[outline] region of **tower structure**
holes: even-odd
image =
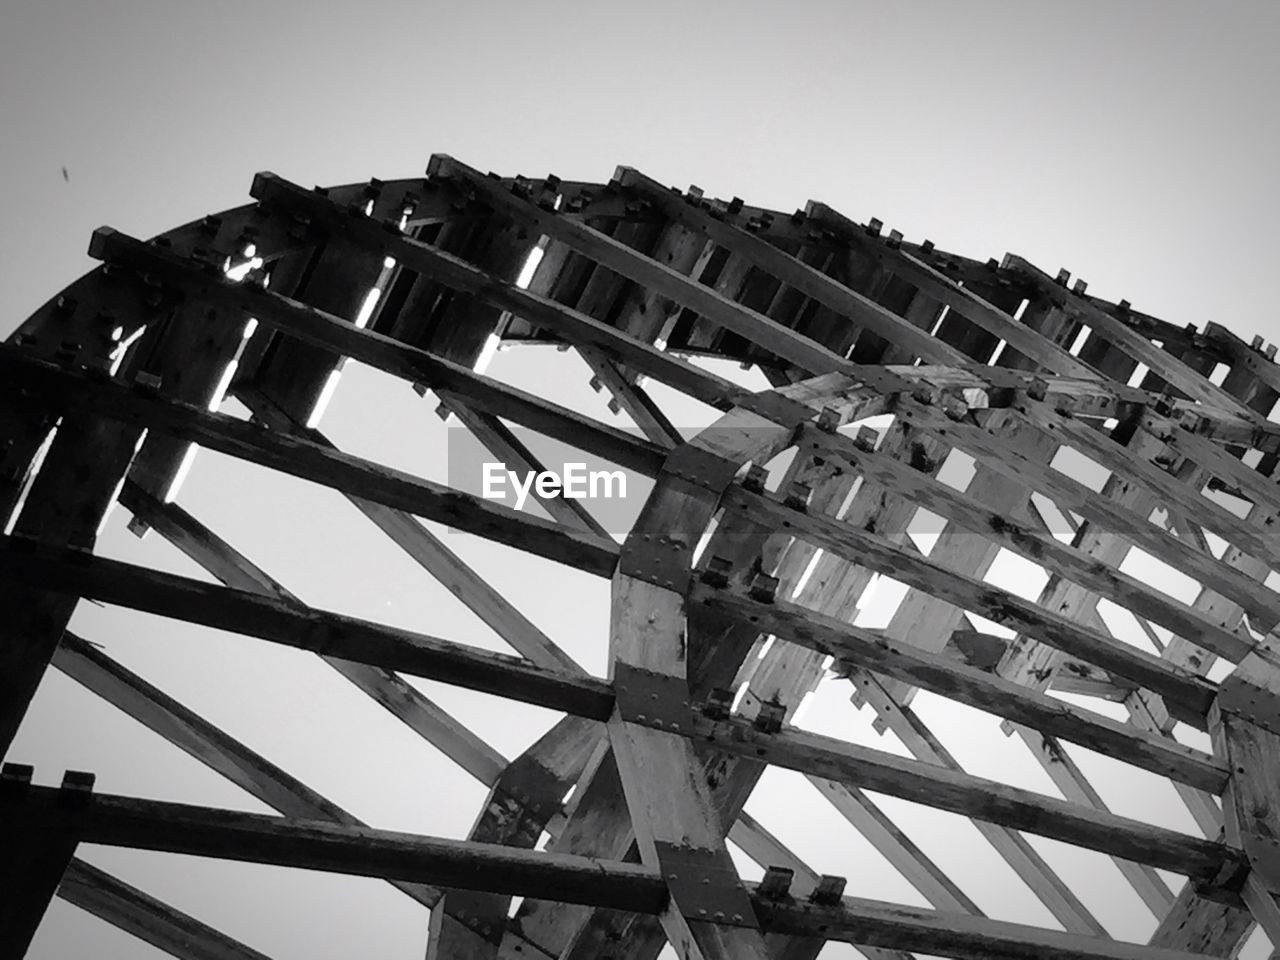
[[[856,222],[817,202],[792,215],[669,189],[625,167],[608,184],[499,178],[437,155],[422,179],[307,191],[268,173],[253,180],[253,203],[143,241],[103,228],[92,239],[98,267],[38,310],[0,351],[0,594],[0,740],[6,751],[51,664],[278,812],[270,816],[93,791],[92,776],[70,772],[60,788],[34,786],[26,757],[8,756],[0,789],[0,955],[22,956],[55,894],[179,958],[247,958],[260,952],[76,857],[78,844],[105,844],[383,878],[423,906],[430,958],[655,958],[668,942],[681,958],[818,958],[828,942],[847,942],[874,960],[912,956],[1146,960],[1235,955],[1256,925],[1280,944],[1280,660],[1274,646],[1280,599],[1273,590],[1280,428],[1267,419],[1280,393],[1273,347],[1244,343],[1219,325],[1180,329],[1011,256],[983,263]],[[81,598],[311,651],[488,789],[467,840],[402,834],[367,824],[66,628]],[[337,491],[510,645],[505,655],[306,604],[175,500],[196,445]],[[529,430],[652,481],[652,492],[621,539],[578,501],[545,496],[539,512],[519,511],[339,450],[315,428],[348,357],[428,392],[502,463],[525,472],[544,467],[518,430]],[[607,676],[590,675],[418,517],[610,582]],[[883,903],[808,864],[744,807],[770,767],[800,773],[929,906]],[[999,919],[896,823],[883,797],[905,799],[967,822],[1051,918],[1040,926]],[[477,362],[498,342],[576,350],[633,432],[477,372]],[[1046,773],[1057,796],[969,774],[914,705],[920,690],[995,718],[989,733],[1025,744],[1025,763]],[[562,715],[523,754],[508,760],[405,680],[408,675],[539,706]],[[1149,943],[1116,939],[1032,836],[1097,853],[1151,915]],[[101,519],[114,501],[208,574],[187,577],[94,554]],[[1166,784],[1187,829],[1112,810],[1086,756],[1100,755]],[[901,749],[866,745],[797,722],[796,710],[818,686],[840,685]],[[1037,594],[991,582],[1003,557],[1021,558],[1044,576]],[[689,436],[663,403],[677,392],[716,412],[710,425]],[[754,391],[691,360],[723,357],[762,371],[772,387]],[[880,627],[857,622],[873,582],[896,584],[896,607]],[[909,531],[922,510],[941,524],[927,549]],[[233,397],[253,420],[218,411]]]

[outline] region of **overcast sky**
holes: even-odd
[[[1280,339],[1271,303],[1276,241],[1280,6],[1261,3],[702,3],[74,3],[18,0],[0,10],[0,335],[92,265],[84,254],[91,230],[104,223],[143,237],[245,201],[254,171],[269,169],[304,184],[419,176],[433,151],[503,173],[605,180],[623,163],[664,181],[790,211],[812,198],[977,258],[1018,252],[1051,273],[1065,266],[1097,292],[1180,325],[1218,320],[1245,338]],[[117,657],[374,825],[463,837],[485,793],[313,658],[251,641],[89,607],[75,623]],[[179,501],[311,603],[500,649],[501,643],[336,496],[204,452]],[[420,957],[426,913],[384,884],[89,849],[81,853],[278,958]],[[97,771],[101,790],[256,809],[255,802],[52,673],[9,758],[37,764],[37,779],[55,782],[67,766]],[[352,365],[321,428],[352,450],[442,479],[439,425],[431,407],[385,377]],[[607,601],[601,582],[458,538],[458,548],[590,671],[605,671]],[[850,893],[922,902],[797,778],[770,775],[754,811],[820,870],[850,875]],[[991,915],[1047,925],[1052,921],[1000,863],[949,820],[886,803]],[[1038,842],[1115,935],[1144,939],[1154,922],[1101,857],[1077,858]],[[951,746],[973,772],[1049,790],[1039,769],[988,724],[943,711]],[[66,906],[55,903],[31,953],[42,960],[92,951],[101,957],[150,957],[149,949]],[[608,418],[571,356],[532,358],[515,350],[498,355],[490,372]],[[519,753],[553,717],[423,685],[509,757]],[[847,704],[847,687],[827,684],[808,715],[842,735],[897,750]],[[103,552],[195,575],[158,537],[132,538],[119,511],[101,543]],[[1121,778],[1106,796],[1119,811],[1185,827],[1179,810]]]

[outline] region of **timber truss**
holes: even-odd
[[[90,249],[104,263],[42,308],[0,350],[0,610],[0,742],[6,752],[46,668],[53,665],[278,812],[269,816],[95,792],[91,775],[68,773],[61,789],[33,785],[31,767],[9,762],[0,783],[0,955],[21,957],[55,894],[180,958],[258,958],[259,952],[75,857],[80,842],[381,877],[430,910],[429,958],[655,958],[668,942],[684,959],[816,958],[829,940],[851,943],[872,960],[912,956],[1154,960],[1235,954],[1256,924],[1280,945],[1280,657],[1274,646],[1280,598],[1265,582],[1275,566],[1280,427],[1266,420],[1280,393],[1273,348],[1245,344],[1217,325],[1185,330],[1097,297],[1016,257],[975,262],[848,219],[819,203],[790,215],[669,189],[626,167],[606,184],[498,178],[438,155],[423,179],[308,191],[268,173],[254,179],[254,203],[141,242],[104,227]],[[66,629],[82,597],[312,651],[485,785],[490,796],[465,842],[370,827]],[[500,654],[308,606],[171,499],[193,444],[335,489],[504,638],[515,654]],[[538,466],[511,427],[523,427],[654,479],[653,492],[621,545],[579,502],[544,499],[545,514],[516,510],[343,452],[306,424],[348,357],[430,392],[505,463]],[[610,677],[591,676],[415,517],[611,580]],[[913,885],[928,909],[844,895],[845,879],[818,874],[743,808],[770,765],[801,773]],[[966,817],[1055,919],[1058,930],[993,919],[893,822],[874,793]],[[920,690],[999,717],[1058,788],[1053,797],[968,774],[911,705]],[[638,431],[627,431],[475,371],[491,338],[575,349]],[[1149,944],[1116,941],[1025,835],[1050,838],[1110,857],[1155,919]],[[407,683],[409,675],[557,710],[563,718],[511,762]],[[1068,750],[1094,751],[1172,783],[1196,834],[1113,813]],[[99,523],[113,500],[212,575],[194,579],[94,555]],[[840,684],[906,748],[892,752],[813,732],[792,721],[802,700],[822,682]],[[682,435],[648,387],[656,382],[716,409],[719,420],[692,438]],[[1050,576],[1035,600],[984,579],[1001,553],[1027,558]],[[878,577],[906,588],[886,627],[855,626],[860,599]],[[701,354],[759,367],[774,389],[753,392],[690,361]],[[1168,590],[1121,567],[1136,554],[1157,558],[1196,588]],[[922,508],[946,523],[927,552],[904,532]],[[1148,639],[1117,637],[1100,603],[1128,611]],[[1064,449],[1096,468],[1096,484],[1059,467]],[[730,842],[764,870],[746,883],[729,855]],[[943,468],[959,452],[971,458],[971,476],[956,483]],[[249,408],[251,421],[217,411],[225,396]]]

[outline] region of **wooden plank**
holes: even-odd
[[[725,751],[753,756],[783,767],[839,781],[1018,830],[1023,830],[1186,875],[1209,884],[1241,860],[1239,852],[1220,844],[947,769],[793,728],[768,735],[741,721],[697,718],[694,725],[698,735]]]
[[[192,296],[228,310],[238,310],[307,343],[359,361],[411,382],[451,390],[480,410],[523,425],[647,475],[653,475],[662,461],[660,448],[574,411],[478,374],[468,368],[348,322],[319,309],[257,286],[209,277],[189,263],[104,227],[96,233],[91,253],[142,272],[153,273]]]
[[[354,506],[421,567],[435,578],[517,652],[534,662],[546,667],[575,670],[579,667],[567,654],[438,537],[428,530],[410,514],[348,493],[343,494]],[[273,429],[297,432],[303,428],[280,411],[254,403],[254,398],[248,398],[255,415]],[[332,444],[319,431],[307,431],[304,435],[319,445],[332,448]],[[206,531],[197,535],[202,539],[207,535]],[[244,585],[227,582],[231,586]]]
[[[30,787],[22,797],[0,797],[0,807],[13,825],[35,832],[59,831],[82,842],[398,880],[465,889],[483,889],[516,895],[535,894],[561,896],[578,902],[655,913],[666,903],[666,885],[659,875],[637,865],[373,829],[96,793],[80,806],[60,802],[58,789]]]
[[[505,759],[422,693],[394,673],[345,660],[321,657],[328,664],[389,712],[487,786],[493,782],[506,764]],[[127,482],[121,492],[121,501],[131,512],[225,585],[287,600],[298,600],[285,588],[176,504],[162,504]]]
[[[1028,279],[1037,291],[1071,316],[1088,325],[1112,344],[1200,403],[1236,414],[1249,421],[1262,420],[1255,412],[1184,364],[1172,354],[1156,346],[1151,340],[1131,329],[1093,304],[1090,300],[1055,283],[1050,277],[1021,257],[1007,253],[1002,267]]]
[[[926,432],[955,445],[999,471],[1028,484],[1051,499],[1061,509],[1071,510],[1110,533],[1117,533],[1205,585],[1241,604],[1260,625],[1270,626],[1280,621],[1280,599],[1258,591],[1255,583],[1155,525],[1116,506],[1085,485],[1046,465],[1023,456],[1019,450],[1001,441],[996,433],[1008,415],[996,410],[978,419],[982,426],[947,418],[942,412],[905,397],[898,398],[897,414]]]
[[[272,431],[230,417],[161,398],[145,396],[116,383],[96,381],[0,350],[0,372],[29,388],[54,408],[90,409],[112,419],[181,436],[212,449],[425,517],[607,577],[616,563],[617,546],[611,539],[580,533],[476,497],[324,447],[309,440]]]
[[[1022,835],[1014,830],[971,817],[973,825],[1063,926],[1068,931],[1095,936],[1105,935],[1105,930],[1075,894]],[[871,674],[859,670],[853,678],[860,696],[875,709],[884,726],[895,734],[916,758],[954,772],[963,772],[961,766],[914,711],[894,698]]]
[[[837,663],[849,663],[903,680],[953,700],[1032,727],[1150,771],[1216,793],[1222,790],[1228,774],[1224,766],[1208,755],[1159,736],[1151,735],[991,674],[955,662],[943,656],[846,623],[804,607],[778,599],[766,604],[737,592],[698,585],[690,595],[690,603],[707,605],[727,616],[749,620],[763,630],[836,658]]]
[[[506,766],[493,785],[475,825],[468,834],[469,841],[533,849],[553,818],[559,815],[562,797],[575,785],[587,762],[605,737],[601,724],[566,716],[516,760]],[[426,954],[427,960],[482,960],[495,957],[502,941],[510,905],[510,896],[485,891],[447,890],[432,914]]]
[[[1070,933],[1045,930],[1024,925],[890,904],[846,896],[838,906],[828,907],[787,903],[759,903],[758,914],[768,929],[801,934],[820,926],[828,938],[858,945],[866,944],[892,949],[915,950],[925,954],[968,960],[1194,960],[1202,955]]]
[[[891,271],[912,283],[922,291],[987,332],[1000,339],[1048,371],[1066,376],[1097,378],[1097,372],[1036,331],[1019,323],[1012,317],[900,247],[895,249],[884,239],[870,233],[826,205],[810,201],[805,208],[809,218],[835,231],[859,253],[876,258]]]
[[[597,724],[568,717],[510,764],[490,746],[394,673],[335,658],[324,660],[492,790],[469,839],[530,846],[559,814],[560,800],[604,730]],[[267,762],[255,755],[246,762],[234,763],[244,750],[196,717],[165,707],[167,699],[157,690],[146,691],[138,677],[112,682],[113,675],[126,672],[116,664],[111,672],[85,670],[83,662],[69,673],[182,748],[192,751],[218,770],[232,763],[232,779],[239,784],[247,774],[251,783]],[[158,503],[127,484],[121,496],[128,507],[142,512],[153,526],[224,583],[295,601],[290,593],[175,505]],[[434,909],[428,948],[485,956],[505,920],[507,898],[485,893],[441,893],[415,885],[398,884]],[[286,815],[357,822],[340,811],[336,817],[324,804],[298,807],[271,803],[271,791],[251,791]],[[275,771],[268,780],[283,781],[289,796],[304,789],[281,771]],[[106,659],[89,648],[82,653],[85,660]],[[68,648],[65,638],[59,657]]]
[[[821,271],[784,252],[763,237],[746,231],[723,218],[713,216],[704,205],[670,190],[631,168],[619,167],[614,178],[653,204],[669,219],[688,229],[700,232],[719,245],[737,254],[832,310],[887,340],[904,346],[920,357],[937,362],[966,363],[964,355],[933,339],[929,334],[864,296],[851,290]],[[818,374],[825,370],[807,368]]]
[[[19,584],[38,583],[49,590],[70,593],[315,652],[453,684],[591,718],[604,720],[612,709],[613,693],[604,681],[542,668],[517,658],[268,597],[72,551],[23,546],[0,540],[0,572]]]
[[[1212,685],[1155,657],[1079,626],[1070,620],[1012,594],[930,562],[877,535],[821,517],[811,517],[768,496],[751,493],[736,485],[725,494],[724,507],[767,517],[819,545],[875,569],[917,589],[921,589],[995,621],[1015,625],[1064,652],[1132,680],[1159,693],[1182,710],[1190,722],[1202,722],[1214,692]]]
[[[60,898],[180,960],[271,960],[266,955],[228,936],[82,860],[73,859],[57,891]]]
[[[66,633],[55,657],[54,666],[71,678],[279,813],[297,819],[313,819],[354,826],[363,825],[357,818],[164,693],[74,634]],[[394,885],[425,906],[433,906],[441,895],[432,887],[400,881]]]
[[[1186,606],[1117,569],[1099,565],[1096,558],[1052,536],[1021,525],[1009,516],[1014,506],[1006,500],[1000,507],[990,507],[892,458],[859,448],[848,437],[806,427],[801,430],[800,441],[839,459],[865,475],[906,494],[919,505],[941,515],[976,540],[983,538],[1007,549],[1138,614],[1184,636],[1194,636],[1201,645],[1236,662],[1251,648],[1238,635],[1217,625]],[[1113,466],[1119,469],[1119,453]],[[931,554],[932,562],[943,562]]]
[[[1102,933],[1100,924],[1022,836],[1016,832],[975,820],[975,827],[1066,929],[1086,933]],[[766,661],[748,661],[770,667],[747,674],[752,684],[742,702],[748,708],[774,696],[793,710],[798,705],[804,692],[822,676],[822,657],[783,641],[775,643]],[[873,573],[867,568],[827,553],[821,559],[800,596],[807,605],[847,622],[856,615],[858,601]],[[866,692],[880,722],[889,725],[919,759],[960,769],[903,704],[896,702],[866,675],[867,685],[860,683],[854,690]],[[905,541],[904,531],[916,508],[911,501],[896,497],[892,490],[870,481],[860,488],[843,520],[848,525],[887,530],[891,537]],[[929,862],[913,856],[910,847],[883,841],[876,847],[905,878],[932,873]],[[786,389],[790,392],[800,391],[815,405],[841,396],[842,387],[837,376],[815,379]],[[895,422],[881,444],[881,450],[899,456],[919,439]],[[941,455],[931,456],[930,473],[941,465]],[[938,893],[927,882],[919,888],[923,894]],[[881,833],[872,831],[867,837],[875,844]],[[947,901],[930,901],[941,908]]]
[[[655,290],[757,344],[790,363],[812,373],[823,373],[840,369],[845,361],[834,352],[755,311],[749,310],[665,265],[638,255],[629,248],[579,222],[519,197],[449,157],[434,155],[429,166],[429,175],[459,181],[473,189],[497,210],[529,222],[543,233],[568,245],[606,267]],[[892,318],[895,326],[910,327],[897,318]],[[920,331],[909,328],[917,337]]]
[[[592,347],[632,370],[652,377],[718,408],[726,409],[749,393],[728,380],[702,370],[682,359],[655,347],[651,341],[551,298],[532,284],[525,290],[433,245],[399,234],[390,234],[368,218],[358,217],[281,179],[260,177],[255,187],[263,197],[287,209],[295,209],[396,260],[403,267],[437,279],[456,290],[481,299],[526,320],[530,324],[552,330],[574,345]]]
[[[1135,455],[1132,447],[1123,446],[1104,434],[1051,410],[1046,404],[1028,400],[1013,408],[1039,428],[1049,432],[1062,443],[1075,448],[1108,469],[1131,481],[1139,481],[1161,500],[1178,510],[1196,518],[1198,524],[1265,561],[1273,561],[1275,549],[1261,516],[1252,523],[1241,520],[1218,504],[1202,495],[1197,485],[1190,485],[1177,479],[1145,456]]]
[[[773,866],[781,866],[794,872],[789,890],[792,898],[809,898],[822,879],[820,875],[805,863],[749,815],[744,812],[734,824],[728,837],[760,866],[766,870]],[[818,955],[825,944],[825,937],[771,933],[765,936],[772,960],[807,960]],[[903,951],[885,949],[862,944],[858,951],[869,960],[913,960],[913,956]]]

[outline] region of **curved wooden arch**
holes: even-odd
[[[1192,333],[1069,288],[1016,257],[981,264],[851,222],[819,203],[791,215],[670,191],[625,167],[607,185],[490,177],[438,156],[424,179],[307,191],[264,173],[250,191],[258,203],[181,227],[147,244],[104,228],[90,250],[106,263],[48,302],[2,348],[0,603],[14,615],[0,657],[0,732],[6,749],[49,662],[280,812],[279,819],[93,794],[74,774],[59,792],[31,786],[29,768],[6,765],[3,876],[25,892],[0,908],[0,937],[20,956],[53,892],[183,958],[259,954],[73,858],[77,842],[99,842],[383,877],[431,910],[430,958],[654,957],[668,941],[683,958],[815,957],[828,939],[852,941],[868,956],[1162,958],[1231,955],[1255,921],[1280,937],[1272,773],[1280,734],[1271,632],[1280,621],[1280,599],[1260,585],[1276,565],[1278,427],[1267,420],[1280,386],[1269,358],[1218,328]],[[310,649],[489,788],[468,843],[399,835],[369,827],[64,628],[81,596]],[[518,653],[510,657],[309,607],[171,500],[195,443],[337,489],[418,563],[451,588]],[[587,510],[549,498],[544,520],[340,452],[308,424],[349,357],[433,392],[497,456],[527,468],[537,461],[508,425],[523,426],[655,479],[655,489],[620,548]],[[413,516],[434,520],[612,580],[611,676],[593,678]],[[920,910],[842,896],[843,879],[819,876],[742,808],[767,764],[801,772],[934,909]],[[899,829],[866,790],[966,816],[1065,932],[998,922]],[[1052,778],[1062,800],[968,775],[910,705],[920,688],[1005,719]],[[575,348],[640,431],[628,433],[474,370],[491,337]],[[1035,833],[1108,855],[1159,924],[1149,946],[1117,942],[1022,833]],[[404,672],[551,708],[566,716],[510,763],[403,679]],[[1172,782],[1203,837],[1114,815],[1062,742],[1106,754]],[[115,498],[213,576],[214,585],[92,556],[96,529]],[[911,756],[862,747],[796,726],[796,710],[833,667]],[[722,413],[717,423],[686,440],[642,386],[645,376]],[[887,626],[873,631],[850,621],[875,576],[909,588]],[[1036,600],[986,582],[986,569],[1005,552],[1051,575]],[[1137,549],[1199,584],[1196,598],[1171,596],[1121,565]],[[775,386],[758,394],[689,362],[698,353],[759,365]],[[1112,633],[1098,600],[1129,611],[1151,640],[1147,651]],[[927,556],[905,533],[921,507],[947,524]],[[1099,489],[1053,464],[1068,449],[1107,476]],[[769,869],[757,885],[739,879],[727,840]],[[1060,692],[1122,703],[1127,720],[1061,698]],[[974,465],[964,486],[940,475],[955,451]],[[1212,752],[1179,742],[1177,722],[1211,733]],[[251,424],[215,412],[228,392],[253,411]],[[792,460],[775,489],[762,468],[786,451]],[[1053,506],[1073,532],[1057,538],[1037,503]],[[1157,869],[1191,878],[1176,896]],[[1221,683],[1207,677],[1218,659],[1236,666]],[[974,617],[1008,628],[1012,639],[978,629]],[[850,432],[877,415],[890,426]]]

